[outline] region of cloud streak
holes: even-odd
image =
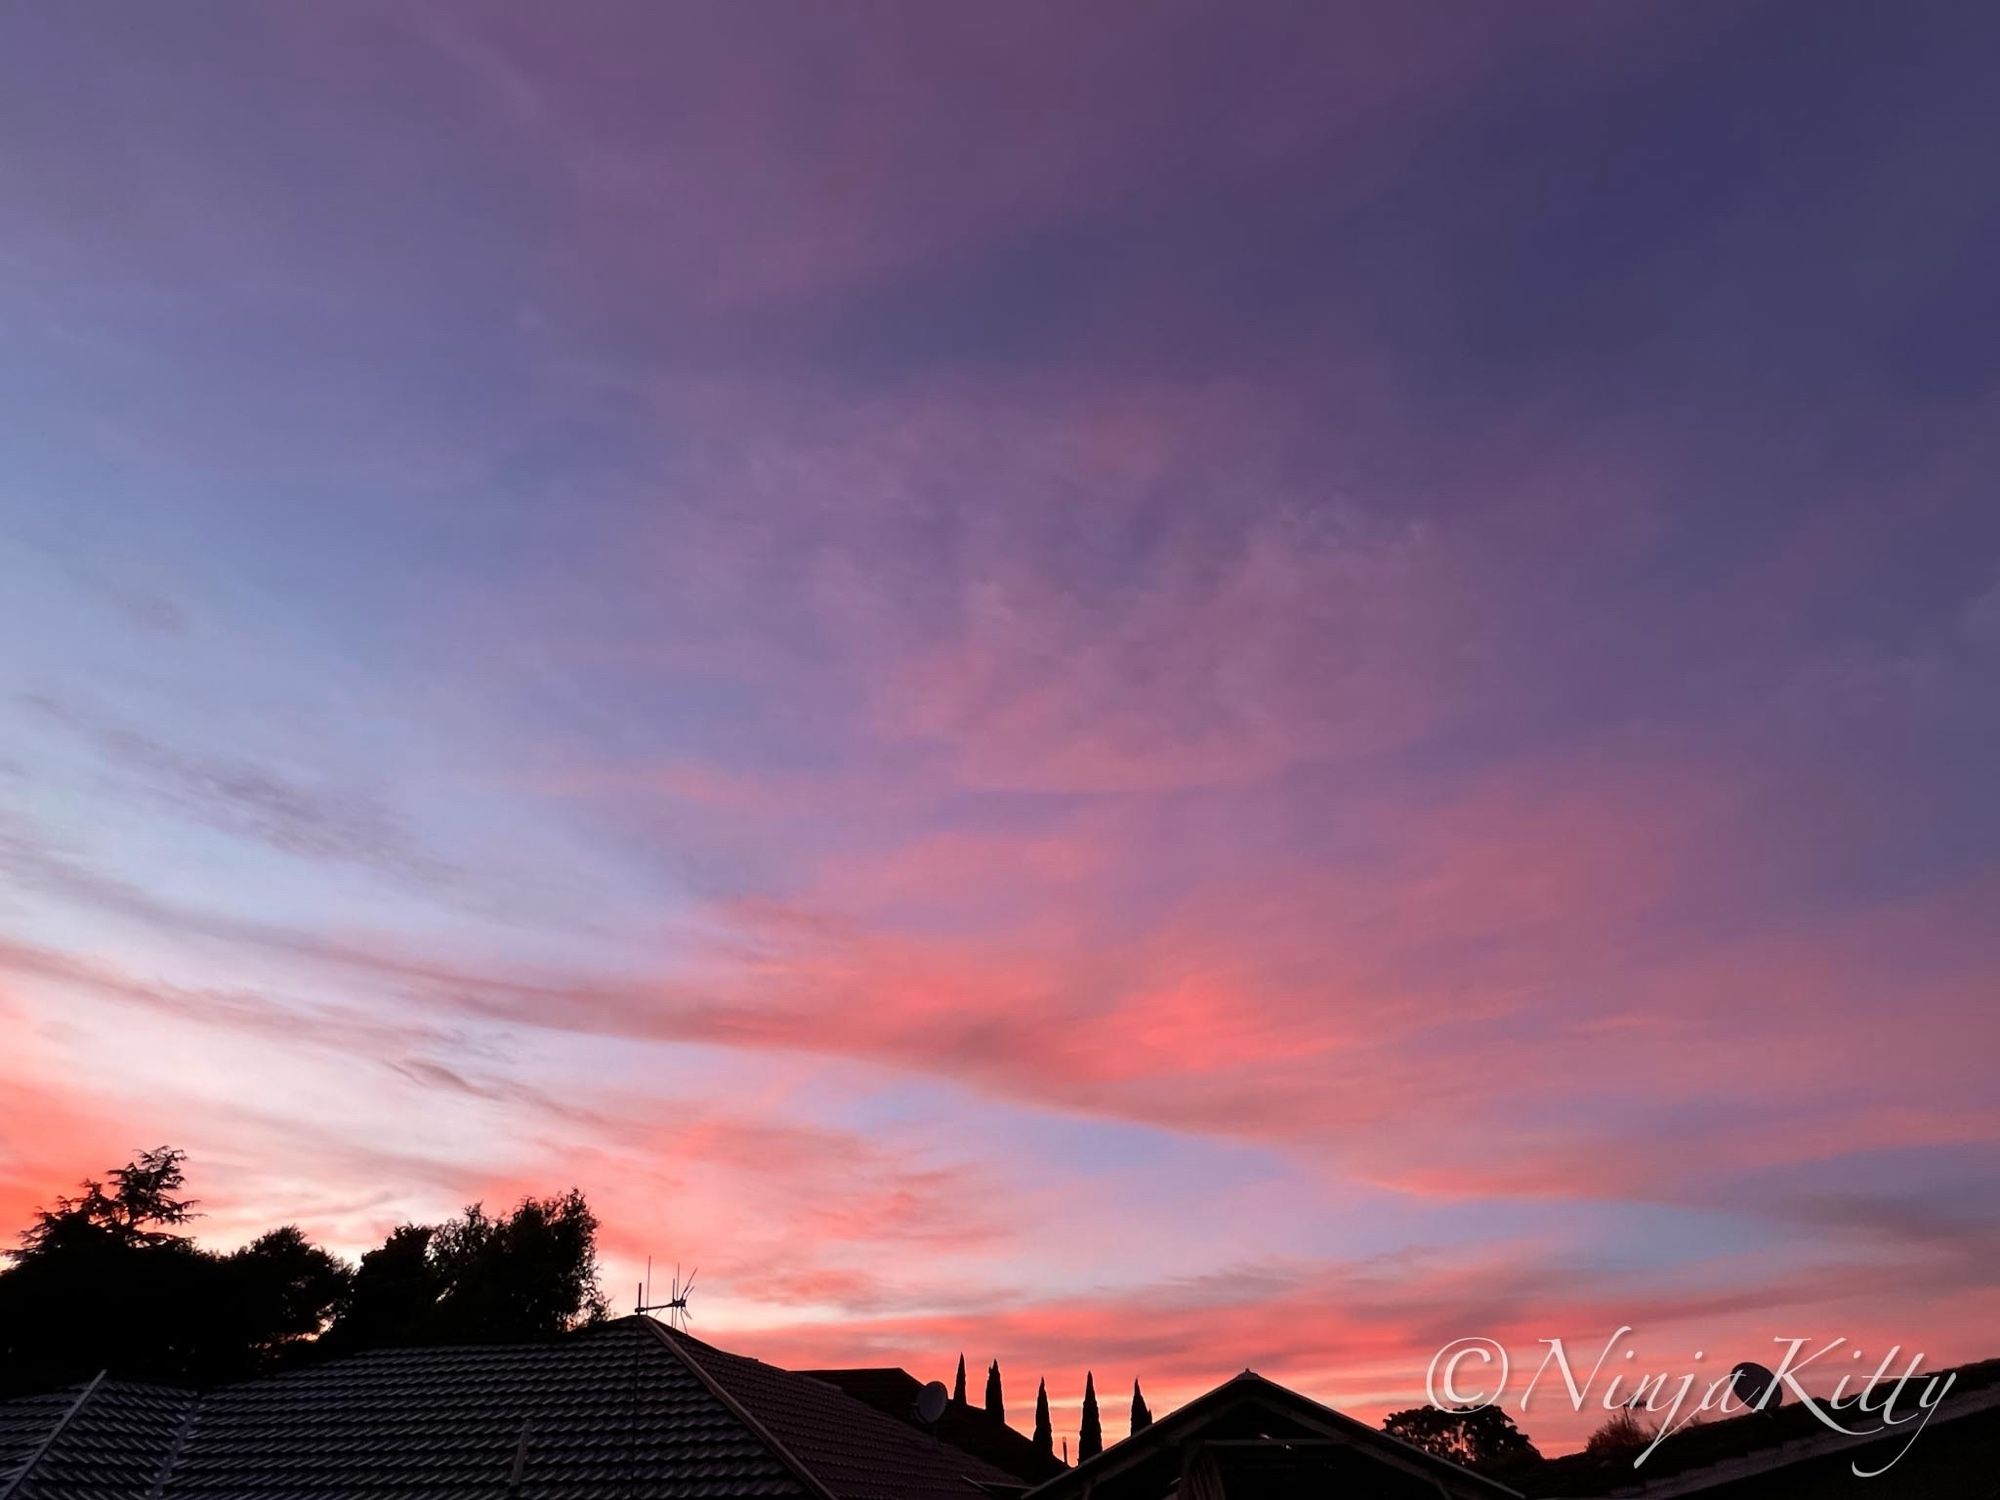
[[[503,3],[91,29],[50,9],[0,59],[11,239],[0,324],[34,382],[10,391],[0,488],[0,594],[28,624],[0,635],[0,984],[11,1101],[0,1114],[0,1209],[10,1216],[141,1143],[193,1147],[218,1236],[293,1217],[351,1250],[400,1219],[578,1182],[600,1207],[620,1288],[650,1255],[702,1262],[717,1336],[793,1362],[943,1365],[962,1345],[1076,1384],[1120,1360],[1168,1402],[1249,1360],[1363,1411],[1407,1401],[1431,1340],[1639,1324],[1736,1348],[1781,1312],[1944,1351],[1994,1295],[1990,1223],[1962,1209],[1992,1182],[1996,866],[1992,348],[1993,151],[1986,20],[1795,16],[1580,7],[1463,24],[1284,4],[760,16],[732,7],[603,6],[584,27]]]

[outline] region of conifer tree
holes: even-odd
[[[1053,1433],[1045,1379],[1039,1383],[1038,1390],[1033,1441],[1041,1452],[1053,1455]]]
[[[967,1400],[967,1384],[966,1367],[963,1352],[958,1359],[955,1382],[952,1399],[957,1404],[963,1406]]]
[[[1078,1463],[1086,1462],[1101,1452],[1103,1447],[1101,1421],[1094,1386],[1094,1376],[1087,1372],[1078,1445]]]
[[[1151,1424],[1152,1416],[1141,1392],[1139,1383],[1135,1378],[1130,1417],[1130,1432],[1135,1435]]]
[[[985,1411],[998,1422],[1005,1423],[1005,1417],[1000,1370],[996,1359],[991,1363],[987,1378],[985,1397]]]

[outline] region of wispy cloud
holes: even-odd
[[[1447,24],[1413,11],[1107,6],[794,14],[613,5],[582,26],[506,6],[294,12],[221,28],[177,16],[98,35],[43,7],[0,61],[0,96],[32,123],[0,168],[14,216],[0,314],[18,368],[0,486],[0,590],[25,620],[0,636],[0,969],[11,1102],[0,1114],[0,1211],[164,1138],[196,1148],[216,1234],[294,1217],[352,1249],[400,1218],[578,1181],[601,1207],[620,1285],[649,1253],[703,1260],[716,1323],[781,1359],[939,1368],[961,1343],[1070,1377],[1121,1359],[1169,1401],[1215,1375],[1186,1350],[1221,1349],[1359,1406],[1405,1400],[1429,1339],[1651,1319],[1710,1341],[1757,1333],[1770,1307],[1943,1347],[1994,1297],[1988,1224],[1952,1206],[1994,1170],[1994,600],[1991,241],[1988,19],[1829,18],[1803,50],[1787,13],[1581,7]]]
[[[403,821],[381,800],[358,790],[306,785],[246,759],[214,753],[176,749],[135,730],[104,721],[53,698],[36,695],[25,704],[71,732],[103,760],[115,786],[122,781],[162,807],[228,835],[253,840],[301,860],[362,866],[410,882],[435,886],[450,882],[454,873],[444,862],[422,851]]]

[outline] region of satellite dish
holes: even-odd
[[[949,1399],[949,1393],[943,1382],[934,1380],[924,1385],[918,1393],[916,1401],[918,1417],[926,1424],[935,1424],[945,1412]]]
[[[1782,1402],[1782,1392],[1778,1386],[1777,1376],[1768,1367],[1746,1360],[1736,1365],[1731,1372],[1731,1390],[1736,1399],[1752,1410],[1775,1410]]]

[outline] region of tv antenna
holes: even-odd
[[[669,1298],[659,1303],[651,1302],[652,1261],[648,1256],[646,1280],[639,1286],[635,1313],[645,1315],[665,1311],[668,1325],[680,1332],[687,1332],[692,1319],[688,1298],[699,1268],[689,1274],[684,1282],[680,1277],[680,1268],[678,1262],[671,1282]]]

